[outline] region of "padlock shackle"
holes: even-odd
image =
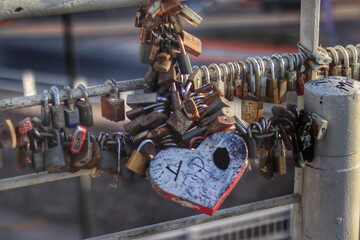
[[[239,64],[241,67],[243,75],[243,86],[247,80],[246,77],[247,66],[246,65],[243,61],[240,61]]]
[[[205,81],[207,84],[210,83],[210,73],[208,68],[206,67],[208,66],[202,65],[200,68],[201,72],[202,70],[202,75],[205,79]]]
[[[44,108],[49,108],[49,94],[47,90],[46,89],[43,91],[44,99],[44,106],[43,104]]]
[[[295,61],[294,56],[288,53],[284,53],[282,56],[282,57],[287,59],[288,61],[288,62],[289,68],[288,66],[289,71],[294,71],[295,69]]]
[[[339,65],[341,64],[339,58],[337,51],[332,47],[326,47],[326,50],[331,52],[333,61],[334,64],[338,66]]]
[[[155,148],[155,145],[153,141],[154,140],[146,139],[142,141],[139,145],[137,149],[138,152],[140,152],[142,148],[143,148],[146,143],[151,143]]]
[[[351,44],[350,44],[346,46],[346,49],[350,50],[350,51],[352,54],[353,63],[355,64],[358,63],[359,59],[358,58],[359,56],[357,50],[355,46]]]
[[[263,61],[261,57],[257,56],[255,58],[260,66],[260,71],[261,69],[260,74],[261,77],[264,73],[265,71],[265,66]]]
[[[233,64],[233,65],[235,69],[234,75],[234,79],[240,79],[241,77],[241,68],[238,62],[234,61]]]
[[[348,53],[344,47],[340,45],[336,45],[335,48],[335,50],[339,51],[342,55],[344,60],[344,66],[347,68],[351,67],[350,66],[349,61],[349,57]]]
[[[273,60],[269,57],[268,56],[264,56],[266,57],[263,57],[263,60],[269,61],[268,62],[270,66],[271,79],[276,79],[275,74],[275,68]]]
[[[214,72],[212,73],[217,75],[216,76],[217,82],[220,82],[221,80],[221,71],[220,67],[216,64],[215,63],[211,63],[208,67],[209,71],[211,68]]]
[[[110,78],[106,80],[105,83],[105,84],[109,84],[113,87],[114,91],[114,94],[117,99],[120,99],[120,94],[119,89],[117,83],[114,79]]]
[[[226,64],[222,63],[220,64],[219,65],[220,69],[224,70],[222,71],[221,72],[221,76],[223,76],[223,82],[226,83],[227,83],[227,79],[229,74],[229,70]]]
[[[71,110],[75,110],[75,105],[71,89],[69,86],[64,86],[64,91],[65,91],[67,95],[67,99],[69,106],[69,107]]]
[[[56,86],[52,86],[50,89],[50,93],[53,94],[54,98],[53,96],[54,100],[54,105],[60,105],[60,98],[58,88]]]
[[[253,66],[253,67],[255,74],[255,89],[256,99],[260,99],[261,95],[260,97],[261,84],[260,80],[261,70],[260,66],[258,62],[255,58],[250,57],[250,58],[247,59],[247,62],[249,59],[249,61]]]
[[[271,58],[276,59],[277,59],[277,60],[279,63],[280,73],[280,77],[283,78],[285,77],[285,63],[283,59],[280,54],[275,54],[271,55]]]
[[[77,88],[81,90],[83,92],[84,98],[86,103],[89,104],[89,98],[87,89],[85,85],[80,83],[80,84],[77,85]]]

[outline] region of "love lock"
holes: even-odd
[[[149,173],[153,188],[161,195],[181,205],[212,216],[217,210],[232,190],[245,171],[248,163],[247,158],[247,148],[243,139],[237,135],[225,132],[219,132],[212,135],[204,140],[196,150],[180,148],[168,148],[163,150],[156,154],[155,158],[150,162]]]

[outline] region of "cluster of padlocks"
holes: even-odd
[[[97,136],[87,131],[87,127],[93,126],[93,115],[87,87],[80,84],[75,90],[65,86],[62,93],[54,86],[49,91],[45,90],[41,97],[41,119],[27,116],[15,129],[9,119],[0,124],[0,149],[17,149],[17,169],[24,170],[29,165],[37,172],[45,171],[50,172],[68,171],[73,173],[82,169],[91,169],[93,178],[104,172],[109,173],[109,189],[120,189],[122,180],[136,175],[150,178],[154,189],[160,194],[177,203],[211,215],[216,211],[245,171],[254,167],[259,168],[260,174],[270,180],[274,179],[274,173],[285,174],[287,169],[285,149],[292,152],[295,166],[302,167],[313,159],[313,141],[321,139],[326,130],[326,121],[316,114],[300,110],[293,103],[284,107],[276,106],[272,108],[272,117],[266,120],[263,116],[263,102],[281,104],[286,103],[286,93],[293,90],[299,95],[304,95],[304,85],[312,72],[325,76],[335,75],[359,80],[358,45],[338,46],[334,48],[319,48],[318,55],[311,54],[301,47],[298,53],[249,58],[245,61],[224,63],[192,68],[187,52],[197,57],[201,52],[201,41],[183,30],[179,15],[196,27],[202,21],[201,17],[177,0],[151,0],[148,5],[137,10],[135,27],[141,27],[139,61],[150,66],[144,78],[143,93],[127,95],[126,103],[131,109],[125,113],[125,100],[120,97],[120,83],[108,78],[102,88],[110,86],[111,92],[101,95],[101,111],[104,118],[116,122],[128,119],[124,124],[125,132],[101,133]],[[241,99],[241,120],[231,110],[232,103],[236,98]],[[82,91],[81,98],[72,96],[78,88]]]

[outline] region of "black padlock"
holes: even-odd
[[[82,90],[84,97],[85,101],[81,100],[76,102],[76,106],[78,107],[80,115],[80,121],[81,125],[86,126],[84,127],[89,127],[93,126],[93,115],[92,106],[90,103],[88,95],[87,88],[82,84],[80,84],[76,87]]]
[[[185,75],[186,74],[191,74],[192,72],[192,68],[190,59],[185,50],[185,48],[182,40],[180,36],[178,35],[176,35],[176,39],[178,40],[180,50],[180,54],[176,58],[178,66],[179,66],[181,74]]]

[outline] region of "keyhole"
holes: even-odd
[[[213,160],[216,166],[220,169],[225,170],[227,169],[230,162],[230,160],[228,152],[226,148],[217,148],[214,153],[213,156]]]

